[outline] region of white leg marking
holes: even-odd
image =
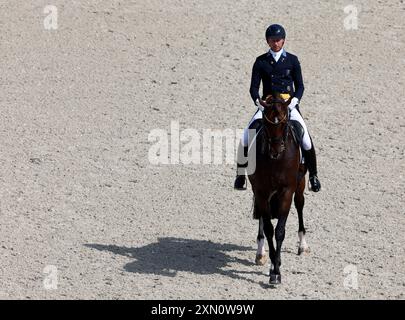
[[[260,255],[264,255],[265,253],[265,238],[264,238],[260,240],[257,240],[258,247],[257,251],[257,255],[262,254]],[[259,220],[259,232],[261,235],[265,235],[264,234],[263,226],[264,227],[263,219],[262,216]]]
[[[264,241],[265,239],[264,238],[257,241],[258,246],[257,253],[258,254],[265,255],[265,241]]]
[[[304,233],[303,232],[299,232],[298,234],[299,238],[299,254],[304,253],[309,253],[309,247],[306,242]]]
[[[302,231],[298,233],[299,239],[299,241],[300,245],[299,243],[300,248],[306,248],[304,249],[308,248],[308,246],[306,242],[304,233]]]

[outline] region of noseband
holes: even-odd
[[[267,117],[264,113],[264,119],[265,117],[266,121],[273,125],[276,125],[277,126],[281,124],[282,123],[286,122],[287,116],[287,112],[284,117],[282,117],[284,118],[276,122],[274,122],[267,118]]]

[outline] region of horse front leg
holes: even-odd
[[[293,192],[291,191],[287,191],[280,196],[279,209],[279,217],[277,225],[275,230],[276,248],[274,265],[274,269],[270,271],[270,284],[281,284],[281,275],[280,271],[281,261],[281,249],[285,236],[285,227],[290,209],[292,200],[292,196]]]
[[[257,237],[257,244],[258,246],[255,261],[256,265],[263,265],[266,263],[267,259],[265,248],[264,230],[263,217],[260,217],[259,222],[259,229]]]

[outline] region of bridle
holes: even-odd
[[[264,111],[263,114],[263,115],[267,122],[268,122],[273,125],[278,125],[282,123],[286,122],[287,118],[288,116],[289,118],[289,110],[287,107],[287,112],[282,119],[277,122],[271,121],[266,115]],[[277,103],[285,103],[285,101],[283,100],[277,99],[269,102],[268,105],[272,106],[273,105]]]
[[[266,120],[268,122],[273,125],[276,125],[277,126],[285,122],[286,122],[287,116],[288,116],[288,112],[287,112],[282,119],[277,121],[278,122],[274,122],[267,118],[266,114],[264,113],[263,112],[264,117]]]
[[[270,151],[272,144],[280,144],[281,146],[278,153],[274,156],[273,157],[270,153],[270,158],[275,159],[277,159],[285,150],[285,142],[288,136],[288,127],[289,127],[287,122],[289,118],[289,110],[287,107],[287,111],[284,116],[281,120],[273,121],[271,120],[267,117],[265,112],[263,112],[263,116],[266,121],[270,124],[274,126],[279,126],[279,125],[287,123],[283,131],[283,135],[282,136],[274,137],[270,137],[268,132],[265,129],[265,133],[267,137],[267,140],[269,144],[269,151]],[[269,105],[273,105],[276,103],[285,103],[285,101],[281,100],[273,100],[268,103]]]

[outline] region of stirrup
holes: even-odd
[[[316,175],[314,175],[309,177],[309,190],[316,192],[320,191],[321,187],[320,181]]]
[[[240,190],[242,191],[247,189],[246,186],[246,179],[245,175],[237,175],[236,180],[235,178],[234,189],[236,190]]]

